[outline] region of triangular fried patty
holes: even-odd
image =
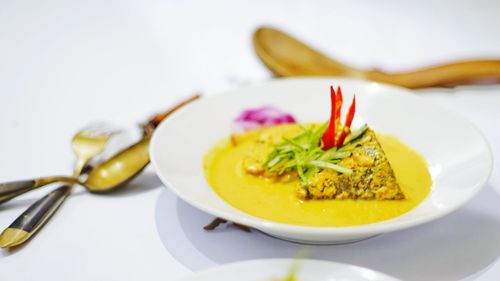
[[[299,198],[306,200],[311,199],[355,199],[378,200],[397,200],[404,199],[405,197],[397,181],[393,170],[382,148],[377,139],[375,134],[371,129],[367,129],[366,132],[355,141],[349,145],[352,152],[351,156],[342,160],[338,165],[353,170],[352,174],[341,174],[329,169],[325,169],[312,176],[307,183],[301,185],[297,193]]]

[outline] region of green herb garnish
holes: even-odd
[[[351,169],[337,165],[341,160],[352,155],[349,150],[340,150],[334,147],[324,151],[321,146],[321,139],[328,124],[326,123],[319,127],[311,126],[307,128],[302,127],[303,132],[293,138],[283,138],[283,142],[275,146],[273,151],[269,154],[267,159],[263,165],[270,172],[276,173],[280,175],[286,172],[296,171],[302,182],[307,182],[309,175],[314,174],[323,169],[331,169],[344,174],[348,174],[353,173]]]

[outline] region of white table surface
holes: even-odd
[[[209,95],[269,80],[271,75],[254,54],[251,43],[252,32],[259,25],[268,24],[285,29],[334,57],[360,67],[374,66],[388,70],[399,70],[457,59],[479,57],[500,57],[500,1],[216,1],[65,1],[1,0],[0,6],[0,182],[49,175],[70,173],[74,160],[69,143],[74,132],[93,121],[107,121],[131,131],[151,114],[196,91]],[[310,257],[365,266],[407,280],[500,280],[500,170],[495,168],[489,183],[478,196],[461,209],[435,222],[353,244],[338,246],[302,246],[274,239],[257,232],[245,233],[228,226],[207,234],[201,227],[213,218],[179,200],[163,186],[150,167],[125,190],[106,196],[91,195],[82,190],[76,192],[34,239],[21,248],[0,251],[0,280],[172,280],[225,263],[256,258],[291,257],[300,249],[309,247]],[[420,94],[464,115],[480,128],[491,145],[495,158],[500,158],[500,86],[479,86],[452,90],[432,89]],[[6,227],[32,202],[43,193],[35,192],[0,206],[0,228]]]

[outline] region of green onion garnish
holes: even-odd
[[[337,172],[347,174],[351,174],[352,172],[352,170],[347,168],[345,168],[335,164],[323,161],[313,161],[315,160],[308,162],[308,165],[313,166],[320,168],[331,169],[337,171]]]
[[[273,151],[269,154],[267,159],[263,165],[268,171],[282,174],[286,172],[296,171],[301,181],[306,182],[309,176],[323,169],[331,169],[340,173],[349,174],[353,171],[338,164],[341,160],[351,155],[351,151],[343,149],[341,150],[334,147],[324,151],[321,146],[321,139],[323,134],[327,127],[327,122],[321,126],[311,126],[307,128],[302,127],[303,132],[292,138],[283,138],[283,142],[275,146]]]

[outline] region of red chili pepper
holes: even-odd
[[[355,101],[355,97],[354,95],[353,100],[348,110],[347,116],[346,117],[345,126],[344,126],[340,135],[336,142],[335,146],[337,147],[341,147],[348,133],[349,133],[351,124],[354,117],[355,111],[355,105],[356,105]]]
[[[337,99],[333,86],[330,86],[331,106],[331,114],[329,122],[329,124],[322,137],[323,146],[323,150],[327,150],[335,146],[336,126],[336,119],[337,121],[336,114],[337,109],[336,105]]]
[[[338,86],[337,89],[336,95],[335,112],[335,116],[336,120],[335,121],[336,128],[340,128],[341,122],[341,111],[343,102],[343,98],[342,93],[340,86]]]
[[[344,125],[341,124],[341,110],[343,102],[342,90],[339,85],[336,93],[333,87],[334,86],[330,86],[331,106],[331,114],[328,126],[324,133],[322,137],[323,146],[323,150],[327,150],[333,147],[341,147],[346,137],[350,130],[351,125],[355,114],[355,97],[353,97],[353,100],[349,108]],[[343,130],[339,134],[338,138],[336,138],[337,129],[341,128]]]

